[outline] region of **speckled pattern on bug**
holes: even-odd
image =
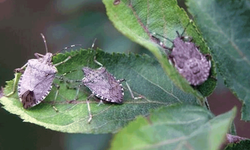
[[[26,109],[34,106],[40,103],[49,93],[52,87],[53,80],[55,77],[56,72],[57,74],[57,70],[55,67],[51,62],[52,54],[50,53],[46,53],[46,55],[40,55],[40,59],[36,53],[35,55],[39,59],[32,59],[28,60],[27,66],[25,70],[23,75],[20,78],[18,86],[18,93],[20,100],[23,104],[23,107]]]
[[[107,68],[101,67],[97,69],[93,69],[86,67],[85,67],[82,69],[85,75],[85,76],[82,80],[83,84],[91,90],[94,95],[100,99],[108,102],[117,103],[122,103],[123,101],[124,91],[121,82],[125,81],[123,80],[116,80],[116,78],[105,69]]]
[[[211,65],[211,61],[206,58],[206,55],[204,55],[200,52],[198,48],[191,40],[185,41],[184,40],[184,36],[180,35],[177,31],[178,38],[177,36],[173,41],[172,40],[173,46],[172,48],[168,48],[164,46],[162,42],[157,38],[153,36],[151,37],[155,38],[158,43],[159,44],[164,48],[171,51],[169,55],[170,60],[178,71],[191,85],[195,86],[200,85],[205,82],[208,78],[210,74]]]
[[[178,34],[178,37],[173,41],[174,45],[171,53],[169,56],[170,59],[173,63],[177,69],[180,74],[185,77],[190,84],[195,86],[201,84],[206,81],[210,74],[211,62],[210,60],[207,60],[206,56],[201,53],[198,48],[193,42],[189,41],[183,41],[184,37]]]
[[[19,80],[18,87],[18,94],[19,98],[22,103],[24,108],[27,109],[31,107],[35,106],[42,102],[50,92],[55,75],[57,72],[56,66],[66,62],[67,61],[71,58],[70,56],[66,59],[63,61],[53,65],[52,60],[53,54],[48,52],[48,50],[45,38],[43,34],[41,34],[42,38],[43,38],[46,49],[46,54],[44,55],[37,53],[35,53],[36,59],[29,59],[27,63],[22,67],[16,69],[16,72],[23,72]],[[12,95],[15,91],[15,87],[16,83],[15,82],[13,87],[14,87],[12,92],[6,95],[7,96],[8,96]],[[56,100],[56,95],[55,98]]]

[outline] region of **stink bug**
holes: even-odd
[[[100,66],[98,69],[92,69],[88,67],[83,67],[82,70],[85,76],[82,80],[77,80],[77,82],[81,82],[82,83],[78,85],[75,100],[78,99],[78,96],[80,88],[83,85],[90,89],[92,93],[87,99],[87,104],[89,113],[89,117],[88,121],[89,123],[92,119],[92,115],[90,110],[89,99],[94,96],[101,100],[99,104],[101,104],[103,100],[104,101],[112,103],[122,104],[123,103],[124,91],[123,87],[121,83],[122,83],[124,80],[126,84],[131,96],[134,99],[138,99],[142,97],[134,97],[133,93],[130,87],[126,81],[127,80],[123,79],[118,80],[111,74],[110,74],[102,64],[96,60],[96,55],[94,55],[94,62]],[[94,44],[93,42],[91,50],[92,48],[93,50]],[[68,82],[72,82],[74,80],[68,80]]]
[[[70,56],[66,59],[63,61],[53,65],[52,60],[53,54],[48,52],[48,50],[46,40],[43,34],[41,33],[45,46],[46,50],[46,54],[44,55],[37,53],[33,54],[35,55],[37,59],[29,59],[28,61],[23,67],[15,69],[15,77],[14,84],[12,92],[6,95],[7,96],[8,96],[12,95],[15,91],[15,89],[17,81],[17,73],[19,72],[23,73],[20,78],[18,85],[18,94],[19,98],[22,103],[24,108],[27,109],[31,107],[35,106],[43,101],[50,92],[55,75],[57,72],[56,66],[57,66],[64,63],[72,57]],[[58,91],[57,92],[54,99],[56,99]]]
[[[182,34],[179,34],[177,30],[176,32],[178,36],[173,41],[163,36],[159,35],[160,36],[168,40],[173,43],[173,44],[172,48],[169,48],[164,45],[163,44],[160,40],[153,35],[152,38],[156,39],[157,43],[165,49],[170,51],[170,53],[168,56],[170,60],[178,71],[191,85],[195,86],[200,85],[207,80],[210,74],[211,64],[211,63],[210,59],[207,59],[206,56],[211,56],[209,55],[205,55],[200,52],[198,47],[192,42],[192,38],[188,37],[189,41],[184,41],[185,37],[183,35],[187,27],[186,27],[183,32]],[[168,53],[168,51],[165,52]]]

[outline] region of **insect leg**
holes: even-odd
[[[207,98],[205,98],[204,105],[206,106],[207,110],[210,110],[210,108]]]
[[[24,68],[29,64],[27,62],[25,65],[20,68],[16,68],[14,71],[14,72],[19,73],[23,73],[24,71],[23,72]]]
[[[125,81],[126,85],[127,86],[129,91],[132,98],[136,100],[137,99],[141,99],[143,97],[134,97],[133,93],[128,83]]]
[[[91,113],[91,107],[90,109],[89,99],[94,96],[94,93],[92,93],[89,97],[88,95],[87,102],[86,100],[88,109],[89,116],[88,123],[90,123],[93,117]]]
[[[204,55],[208,60],[212,60],[212,56],[210,54],[206,54]]]
[[[102,100],[101,99],[97,106],[101,106],[99,105],[104,104]]]
[[[79,95],[80,88],[82,84],[79,84],[77,90],[76,95],[74,99],[75,100],[79,99],[78,98],[78,94]]]
[[[124,81],[125,81],[127,87],[129,91],[132,98],[136,100],[137,99],[141,99],[143,97],[134,97],[134,95],[129,85],[125,79],[122,79],[118,80],[120,83]]]
[[[74,99],[75,100],[79,99],[78,98],[79,91],[81,86],[82,86],[82,80],[73,80],[65,79],[64,76],[68,74],[74,72],[72,71],[77,71],[75,70],[67,72],[62,75],[57,77],[58,79],[65,82],[69,84],[79,82],[81,82],[79,85],[71,87],[72,86],[66,85],[68,89],[77,89],[76,95]]]
[[[18,83],[17,78],[17,76],[19,72],[23,73],[24,68],[29,64],[27,62],[25,65],[20,68],[15,69],[14,73],[15,71],[15,76],[13,86],[12,91],[6,95],[4,96],[8,97],[15,93],[17,84]]]
[[[76,86],[71,86],[67,85],[65,86],[69,89],[77,89],[75,98],[72,100],[77,100],[78,98],[79,92],[82,85],[82,83]],[[78,82],[82,82],[82,80],[66,80],[66,83],[71,83]]]
[[[169,53],[168,58],[173,65],[175,66],[174,56],[170,54]]]
[[[66,76],[66,75],[71,73],[75,71],[78,71],[77,70],[73,70],[69,71],[65,73],[61,74],[63,75],[57,76],[55,77],[61,81],[65,81],[69,83],[75,82],[79,82],[77,79],[77,81],[65,79],[64,76]]]
[[[34,54],[37,59],[41,58],[39,57],[44,57],[44,55],[37,53]]]
[[[88,123],[90,123],[92,119],[91,109],[90,108],[89,99],[94,96],[93,92],[90,96],[88,96],[86,101],[88,109],[89,116]],[[82,82],[82,80],[69,80],[66,82],[71,82],[69,83],[76,82],[81,82],[82,83],[77,86],[77,88],[76,95],[74,99],[75,100],[79,99],[78,98],[79,92],[81,87],[83,83]]]
[[[15,73],[14,83],[13,84],[12,91],[6,95],[4,96],[8,97],[15,93],[16,89],[17,81],[17,77],[18,73]]]
[[[55,96],[54,101],[56,100],[59,92],[60,87],[61,86],[54,83],[52,84],[57,88]],[[55,111],[58,112],[58,109],[54,106],[54,102],[52,105],[52,106]]]

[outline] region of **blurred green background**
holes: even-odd
[[[13,70],[24,65],[28,59],[34,58],[34,52],[45,54],[45,48],[40,33],[44,34],[48,43],[49,51],[53,53],[67,46],[74,44],[82,44],[84,48],[90,48],[94,38],[97,38],[96,46],[107,52],[122,52],[146,53],[150,55],[150,53],[138,44],[132,42],[116,30],[108,19],[105,8],[100,0],[44,0],[42,1],[28,0],[23,1],[19,0],[0,0],[0,47],[1,51],[0,60],[0,86],[4,86],[5,82],[14,78]],[[98,135],[74,134],[68,134],[52,131],[36,125],[28,123],[23,123],[19,117],[11,114],[1,108],[0,111],[0,150],[4,149],[47,150],[55,149],[60,150],[77,150],[81,149],[92,150],[100,150],[107,149],[112,136],[111,134]],[[250,132],[249,123],[245,123],[239,120],[239,113],[241,105],[239,101],[223,86],[223,82],[219,79],[219,86],[212,96],[209,97],[209,102],[213,113],[218,114],[228,111],[236,104],[238,108],[238,113],[236,121],[236,125],[239,135],[250,138]],[[184,6],[184,0],[179,0],[180,6]]]

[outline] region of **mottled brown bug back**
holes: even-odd
[[[186,39],[177,32],[178,37],[175,38],[172,43],[173,43],[173,47],[172,48],[168,48],[162,44],[162,42],[154,36],[151,37],[155,38],[157,43],[167,50],[170,50],[169,58],[172,63],[178,71],[183,77],[187,79],[188,82],[192,85],[196,86],[201,84],[205,82],[208,78],[210,74],[211,65],[211,61],[207,60],[206,56],[201,53],[195,43],[191,42],[191,40],[187,41],[183,40]]]
[[[22,103],[24,108],[27,109],[36,105],[42,102],[50,92],[52,85],[54,79],[57,72],[56,66],[57,66],[67,61],[72,57],[69,57],[63,61],[59,63],[55,64],[52,63],[52,60],[53,54],[48,52],[48,50],[45,38],[43,34],[41,34],[42,38],[43,38],[46,50],[46,54],[44,55],[37,53],[34,54],[36,58],[37,59],[29,59],[27,63],[23,66],[23,67],[15,69],[16,73],[19,72],[23,73],[20,78],[18,84],[18,94],[19,98]],[[12,92],[6,95],[6,96],[10,96],[11,95],[15,92],[15,88],[14,87]],[[14,82],[14,85],[16,85],[16,82]],[[57,94],[54,98],[56,99]]]
[[[172,58],[171,60],[177,69],[180,74],[187,79],[188,82],[192,85],[196,86],[201,84],[206,81],[209,75],[210,70],[211,66],[211,62],[201,53],[200,52],[198,48],[194,43],[190,42],[185,42],[183,39],[185,38],[178,37],[174,40],[174,44],[173,49],[171,54]]]
[[[83,71],[85,75],[85,76],[82,81],[85,86],[89,88],[94,95],[102,100],[109,102],[116,103],[122,103],[123,99],[123,95],[124,95],[122,86],[120,83],[120,81],[115,79],[115,77],[108,72],[107,72],[106,68],[102,67],[97,69],[92,69],[84,66]]]

